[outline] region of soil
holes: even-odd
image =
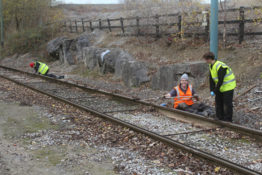
[[[0,160],[1,164],[0,167],[1,175],[9,175],[13,174],[26,175],[32,174],[51,175],[62,174],[66,175],[77,174],[92,174],[97,175],[106,174],[110,175],[119,174],[114,172],[114,166],[111,159],[103,159],[99,162],[96,162],[90,159],[84,159],[77,155],[84,155],[88,157],[92,157],[92,155],[98,153],[100,149],[91,148],[82,141],[72,141],[68,144],[59,144],[59,141],[66,142],[68,139],[69,134],[66,134],[61,131],[70,126],[75,127],[71,124],[61,124],[62,120],[56,123],[51,122],[47,115],[51,115],[44,108],[37,106],[29,106],[26,104],[0,101],[0,111],[1,115],[0,120],[0,143],[1,147],[0,152]],[[47,141],[43,139],[45,137],[49,137],[53,134],[59,134],[59,139],[53,140],[50,137]],[[37,142],[35,138],[42,138],[41,142]],[[1,91],[1,97],[3,92]]]

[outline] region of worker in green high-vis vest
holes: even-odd
[[[32,62],[29,64],[31,68],[34,68],[36,74],[37,73],[41,75],[46,76],[47,76],[51,78],[59,79],[63,79],[65,77],[63,76],[57,76],[53,74],[49,74],[49,66],[47,64],[37,61],[33,62]]]
[[[232,122],[233,110],[233,100],[234,90],[236,87],[236,81],[235,76],[233,72],[229,66],[222,62],[215,59],[215,55],[211,52],[207,52],[203,57],[208,64],[209,64],[210,76],[210,88],[211,96],[217,96],[215,97],[216,107],[216,115],[218,119],[225,121]]]

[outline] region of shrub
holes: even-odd
[[[11,55],[15,53],[22,54],[31,51],[37,51],[40,47],[40,46],[44,44],[52,38],[55,34],[57,30],[51,27],[44,28],[42,27],[36,27],[38,28],[34,28],[28,29],[18,32],[12,34],[7,37],[6,42],[5,48],[3,50],[3,54],[4,56]]]

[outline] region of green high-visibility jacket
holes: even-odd
[[[38,61],[38,62],[40,65],[38,69],[38,73],[42,74],[40,75],[45,75],[49,69],[50,68],[46,65],[48,64],[43,63]]]
[[[223,68],[227,68],[227,71],[225,76],[224,79],[222,86],[220,88],[220,92],[226,92],[232,90],[236,88],[236,81],[235,76],[230,67],[228,66],[224,63],[220,61],[216,61],[214,65],[213,66],[209,65],[210,71],[212,78],[216,85],[217,85],[218,81],[218,72],[221,67]]]

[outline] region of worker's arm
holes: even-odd
[[[177,93],[175,89],[174,88],[171,92],[165,95],[165,98],[169,98],[177,96]]]
[[[209,76],[210,86],[210,92],[214,91],[212,92],[214,92],[216,87],[214,80],[212,79],[211,72]]]
[[[34,68],[35,69],[35,73],[37,73],[40,65],[37,61]]]
[[[198,95],[197,93],[196,95],[196,92],[194,88],[192,90],[192,94],[193,98],[194,98],[198,101],[200,101],[200,99]]]
[[[227,68],[220,67],[220,69],[218,71],[218,82],[216,87],[215,92],[220,92],[220,88],[222,85],[224,81],[224,78],[226,74],[227,70]]]

